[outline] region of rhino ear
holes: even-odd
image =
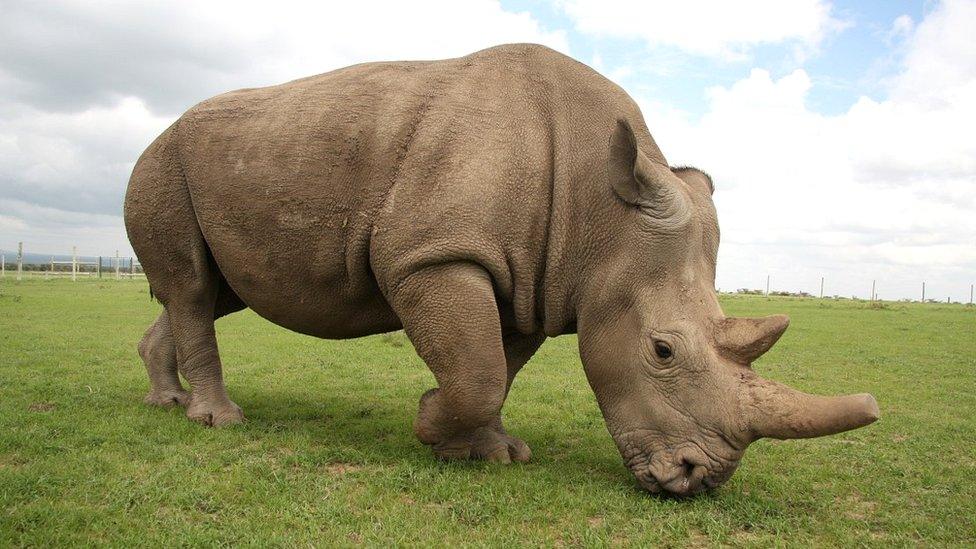
[[[676,178],[668,168],[652,161],[638,149],[636,136],[627,120],[619,119],[609,141],[608,177],[615,194],[626,203],[640,207],[642,211],[654,218],[675,220],[687,217],[688,207],[684,196],[674,183]]]

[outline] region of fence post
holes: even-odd
[[[77,253],[76,246],[72,246],[72,281],[77,281]]]
[[[820,290],[820,297],[822,300],[824,293],[824,277],[821,277]]]
[[[102,256],[98,256],[97,262],[98,261],[96,269],[97,274],[97,278],[101,279],[102,277]]]
[[[23,252],[23,241],[18,243],[17,268],[17,273],[16,280],[19,281],[22,279],[22,274]]]
[[[876,299],[876,281],[872,280],[871,301],[875,301]]]
[[[129,279],[132,280],[134,273],[134,257],[130,257],[129,274]]]
[[[769,295],[770,287],[770,275],[767,275],[766,288],[765,294],[768,298]]]
[[[5,278],[5,254],[0,254],[0,278]]]
[[[120,280],[120,261],[119,254],[118,250],[116,250],[115,255],[114,265],[115,269],[115,276],[116,280]]]
[[[922,285],[922,290],[921,299],[922,303],[925,303],[925,283],[923,280]]]
[[[975,285],[971,284],[970,293],[970,299],[969,304],[972,305],[973,305],[974,299],[974,286]]]

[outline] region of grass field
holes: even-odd
[[[149,383],[134,347],[158,310],[142,281],[11,281],[0,281],[0,546],[21,545],[351,545],[355,544],[584,545],[875,545],[976,544],[976,308],[962,306],[722,297],[728,315],[789,314],[794,322],[782,340],[756,367],[762,374],[814,393],[873,392],[881,405],[883,420],[864,429],[816,440],[754,443],[733,479],[716,492],[689,500],[658,499],[639,490],[612,443],[579,364],[575,336],[551,339],[518,377],[505,410],[508,428],[534,448],[531,464],[510,466],[436,462],[410,432],[418,397],[434,380],[401,333],[336,343],[289,333],[245,311],[217,323],[229,392],[249,418],[244,426],[214,430],[186,422],[180,409],[164,411],[141,404]]]

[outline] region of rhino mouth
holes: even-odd
[[[661,438],[659,433],[647,430],[637,430],[617,436],[617,443],[625,463],[632,472],[642,488],[652,493],[682,497],[691,496],[716,488],[728,480],[737,468],[744,451],[721,439],[704,442],[687,441],[671,445]]]

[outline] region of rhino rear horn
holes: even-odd
[[[786,330],[789,324],[789,318],[784,315],[773,315],[768,317],[750,318],[726,318],[719,323],[716,335],[716,343],[719,353],[739,363],[749,364],[769,350],[778,340]]]
[[[617,122],[609,141],[608,173],[611,185],[617,196],[626,203],[637,206],[646,214],[655,219],[679,223],[688,219],[690,210],[685,197],[679,187],[681,183],[668,167],[653,161],[639,150],[636,137],[629,123],[622,119]]]

